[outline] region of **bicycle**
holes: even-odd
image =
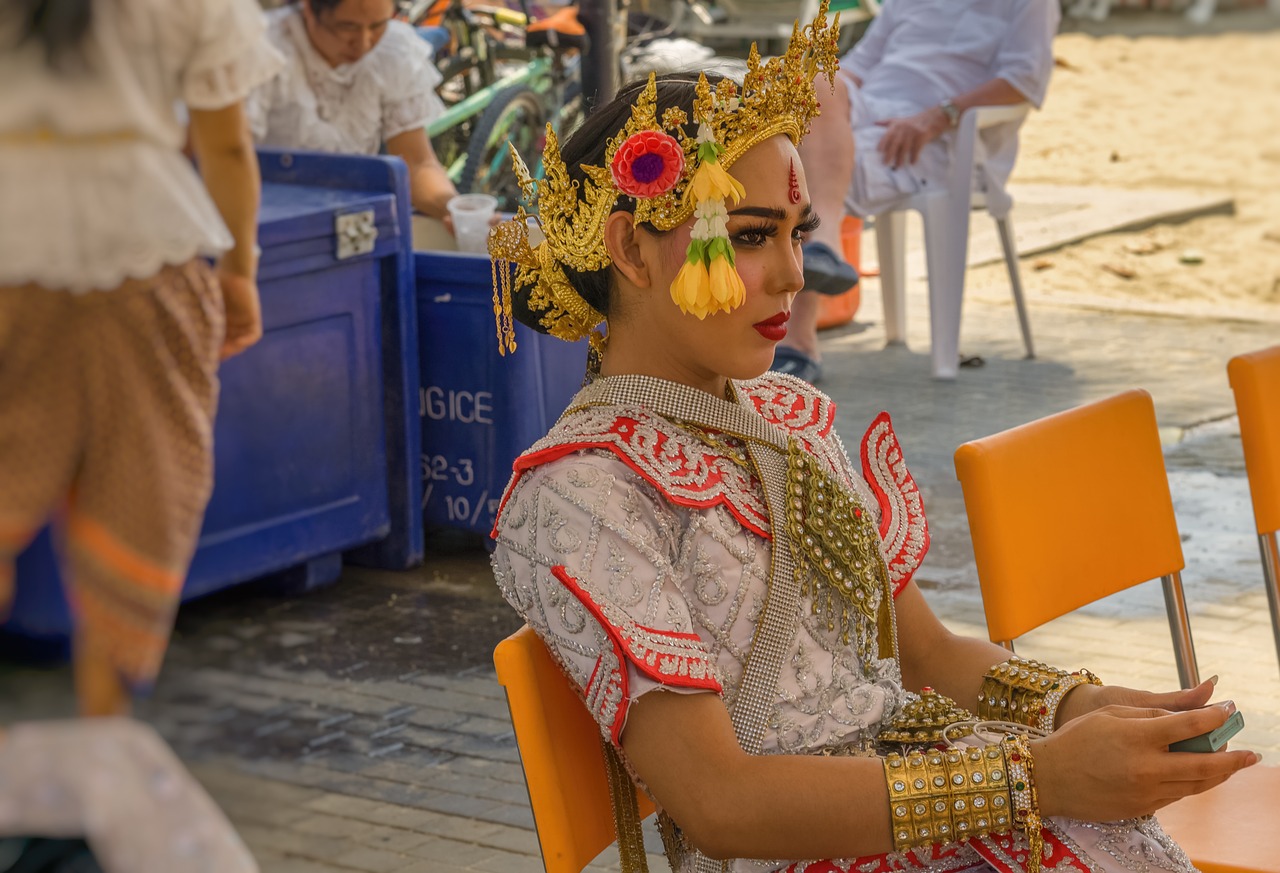
[[[522,196],[511,165],[510,149],[513,145],[538,174],[548,121],[560,136],[566,136],[582,119],[581,55],[586,43],[571,6],[540,20],[531,20],[526,0],[519,11],[504,7],[466,6],[462,0],[420,0],[408,13],[412,24],[437,24],[449,30],[451,49],[438,63],[444,80],[437,89],[446,104],[446,112],[426,127],[435,149],[455,185],[463,192],[485,192],[499,197],[499,209],[513,211]]]

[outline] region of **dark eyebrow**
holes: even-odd
[[[787,210],[781,208],[757,206],[751,206],[728,211],[729,216],[749,216],[767,218],[776,221],[784,221],[788,216]],[[806,205],[799,216],[802,222],[812,211],[812,205]]]

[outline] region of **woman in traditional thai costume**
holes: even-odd
[[[743,83],[679,75],[637,84],[595,113],[563,147],[549,134],[543,179],[534,184],[520,163],[545,241],[537,241],[523,212],[491,235],[500,343],[513,349],[512,318],[568,341],[592,335],[594,373],[551,432],[518,460],[495,526],[494,571],[503,594],[543,639],[600,726],[607,748],[657,802],[669,858],[675,871],[857,870],[1191,870],[1185,856],[1147,814],[1180,797],[1207,789],[1258,759],[1247,750],[1203,755],[1168,753],[1168,743],[1222,725],[1230,705],[1206,706],[1213,685],[1161,695],[1102,685],[1091,675],[1014,659],[990,642],[954,636],[938,622],[911,578],[929,543],[923,508],[887,416],[872,421],[852,464],[834,430],[832,401],[798,379],[767,371],[802,279],[800,244],[814,225],[805,170],[794,150],[817,109],[812,77],[835,72],[836,31],[824,14],[794,36],[787,54],[764,64],[753,54]],[[641,869],[643,851],[623,839],[624,870]],[[952,700],[976,705],[972,716]]]

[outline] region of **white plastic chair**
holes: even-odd
[[[1031,109],[1028,103],[1007,106],[976,107],[963,113],[957,133],[954,159],[944,187],[910,195],[888,210],[874,216],[887,339],[891,343],[905,343],[906,330],[905,210],[917,210],[923,218],[929,289],[933,378],[954,379],[958,374],[960,317],[968,249],[970,213],[975,206],[984,206],[997,223],[1027,356],[1034,358],[1034,348],[1022,289],[1010,215],[1012,200],[1003,191],[991,198],[973,190],[977,131],[998,124],[1021,123]]]

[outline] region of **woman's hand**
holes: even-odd
[[[227,272],[220,272],[218,278],[222,291],[226,315],[226,330],[220,356],[224,360],[246,350],[261,338],[263,331],[259,294],[255,279]]]
[[[1259,761],[1261,757],[1250,751],[1222,751],[1214,753],[1168,752],[1168,744],[1219,728],[1236,708],[1229,702],[1191,711],[1172,713],[1160,709],[1107,706],[1072,720],[1049,737],[1032,742],[1036,786],[1042,813],[1098,821],[1116,820],[1149,814],[1178,799],[1213,788],[1236,772]]]
[[[1061,727],[1073,719],[1107,706],[1120,706],[1182,712],[1200,708],[1206,705],[1211,698],[1218,679],[1216,675],[1189,689],[1160,693],[1132,689],[1121,686],[1109,686],[1081,685],[1069,691],[1063,699],[1058,710],[1055,727]]]

